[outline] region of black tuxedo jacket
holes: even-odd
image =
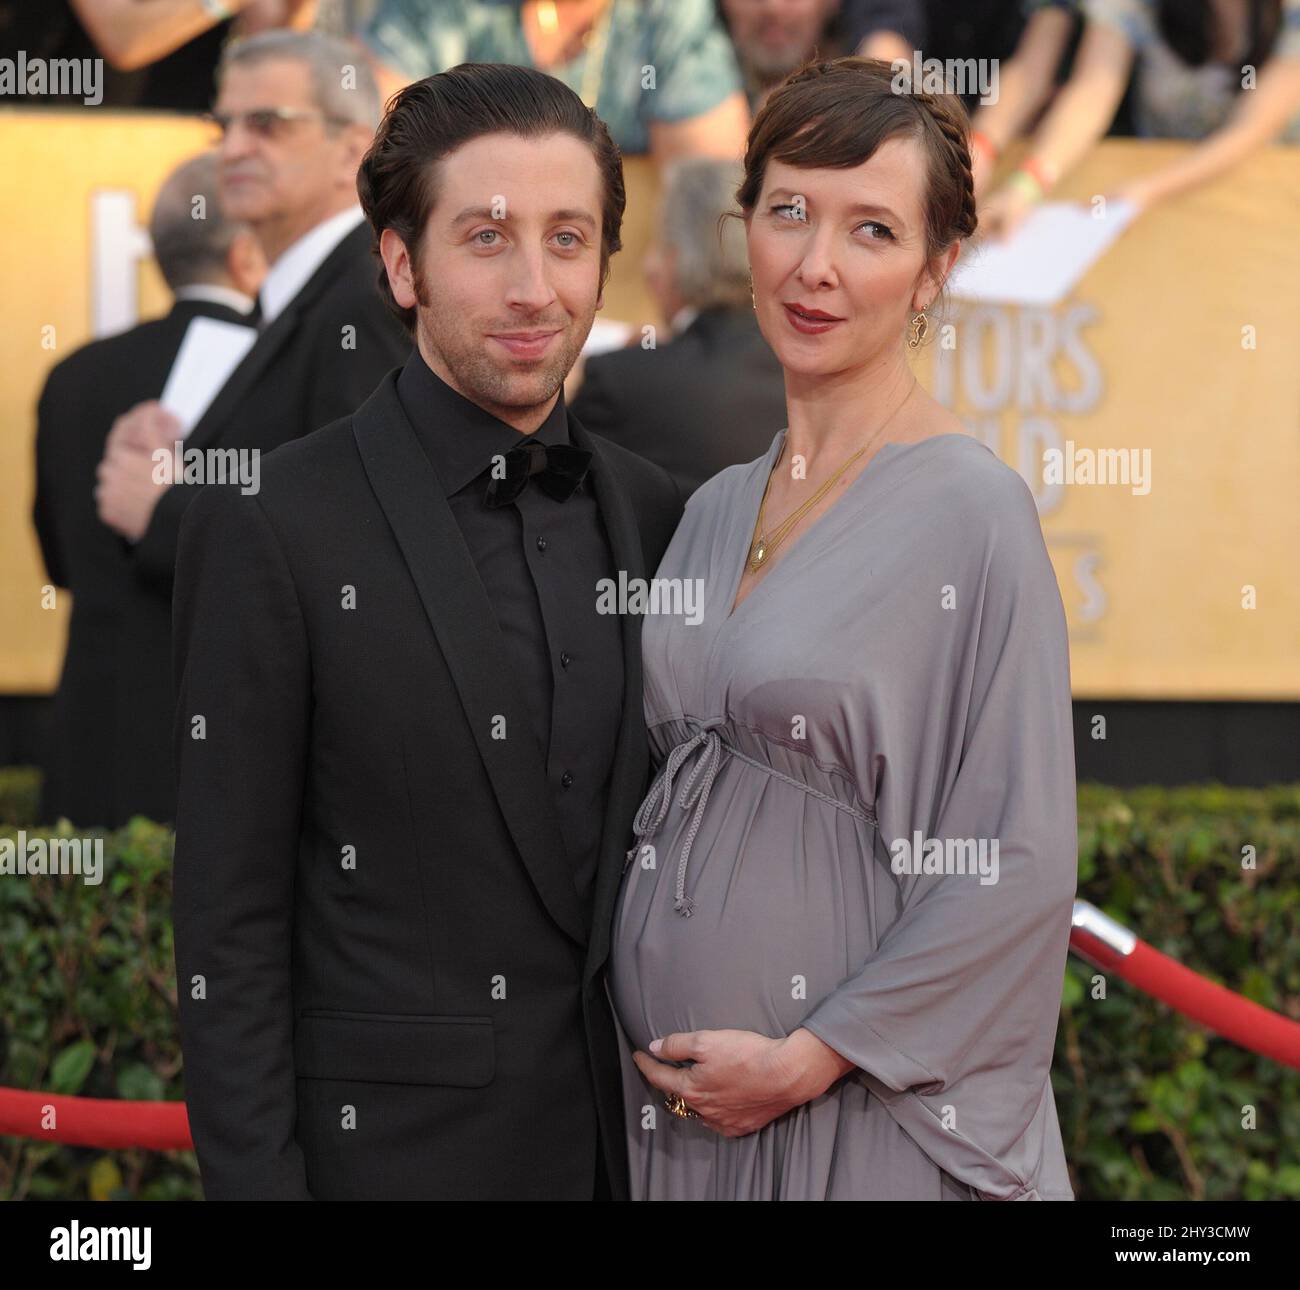
[[[81,827],[117,827],[136,813],[164,822],[173,819],[175,796],[171,741],[173,698],[170,599],[136,576],[131,547],[99,520],[92,489],[113,420],[141,401],[159,397],[188,325],[198,315],[230,322],[247,322],[235,309],[205,301],[177,301],[167,315],[83,346],[51,369],[38,402],[34,522],[48,576],[54,584],[74,593],[63,671],[47,724],[41,820],[50,822],[64,815]]]
[[[783,369],[764,339],[750,309],[732,310],[717,307],[702,310],[680,336],[653,351],[630,347],[595,356],[586,361],[583,381],[570,409],[589,428],[667,469],[687,495],[724,467],[762,457],[787,421]]]
[[[378,260],[371,249],[372,232],[365,221],[346,235],[278,316],[264,330],[184,442],[185,448],[256,449],[266,452],[353,412],[394,365],[403,363],[410,352],[411,339],[383,301],[377,287]],[[139,577],[170,592],[181,518],[200,486],[180,484],[167,489],[159,501],[146,531],[133,550]]]
[[[598,1124],[615,1197],[626,1197],[626,1159],[617,1047],[601,972],[632,819],[649,782],[637,616],[623,619],[624,703],[596,877],[594,926],[585,926],[536,740],[526,733],[528,714],[488,598],[431,464],[401,407],[393,371],[356,413],[267,456],[258,496],[216,484],[200,491],[181,532],[175,603],[179,793],[173,908],[187,1107],[208,1198],[591,1198]],[[595,452],[593,483],[616,569],[651,577],[681,514],[680,494],[665,473],[570,421],[572,441]]]

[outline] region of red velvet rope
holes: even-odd
[[[1127,982],[1236,1044],[1288,1066],[1300,1070],[1300,1024],[1212,982],[1137,938],[1131,953],[1124,955],[1077,926],[1071,935],[1071,947],[1083,957],[1122,977]]]
[[[0,1088],[0,1135],[61,1142],[66,1144],[106,1149],[143,1148],[153,1150],[190,1150],[193,1146],[184,1102],[146,1102],[88,1098]]]
[[[1131,951],[1122,953],[1096,935],[1076,925],[1071,935],[1071,947],[1080,955],[1229,1040],[1290,1067],[1300,1069],[1300,1024],[1210,981],[1134,937]],[[0,1135],[107,1149],[140,1148],[155,1150],[193,1149],[185,1105],[180,1102],[134,1102],[67,1096],[0,1088]],[[47,1128],[52,1110],[54,1123]]]

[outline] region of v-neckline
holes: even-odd
[[[946,432],[910,441],[887,441],[880,446],[860,472],[851,480],[843,492],[787,549],[785,557],[753,587],[737,606],[736,599],[748,562],[753,543],[753,534],[767,481],[775,462],[783,450],[788,428],[782,428],[774,439],[765,459],[766,473],[763,478],[764,487],[747,509],[749,522],[737,570],[731,582],[728,600],[729,611],[723,621],[724,626],[730,624],[742,610],[776,575],[778,566],[787,564],[803,542],[837,511],[864,478],[871,475],[876,462],[887,449],[913,447],[936,439],[949,438],[974,438],[968,432]]]

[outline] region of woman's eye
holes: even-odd
[[[794,212],[792,216],[787,217],[789,221],[800,222],[806,220],[806,209],[803,205],[789,204],[776,205],[771,208],[773,212]]]
[[[872,235],[871,240],[892,240],[894,235],[888,226],[875,221],[866,221],[859,228],[865,227],[879,230],[884,235],[879,237]]]

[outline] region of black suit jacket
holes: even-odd
[[[34,522],[48,576],[55,585],[72,591],[73,605],[60,683],[50,710],[40,819],[50,822],[64,815],[80,827],[117,827],[136,813],[164,822],[173,819],[175,796],[171,741],[172,713],[171,608],[169,598],[137,577],[129,545],[99,520],[93,494],[98,466],[113,419],[141,401],[158,398],[190,321],[200,315],[230,322],[247,321],[236,309],[204,301],[177,301],[167,315],[81,347],[50,370],[38,404]]]
[[[258,449],[264,453],[354,411],[392,367],[404,362],[412,344],[402,325],[386,307],[377,288],[378,261],[371,249],[372,233],[364,221],[345,236],[286,307],[263,332],[186,439],[185,448]],[[181,518],[200,486],[179,484],[168,489],[159,500],[148,528],[133,551],[139,576],[166,590],[171,589]]]
[[[624,703],[601,841],[593,926],[585,924],[536,740],[495,733],[527,730],[528,712],[486,593],[431,464],[398,401],[394,371],[355,414],[268,455],[258,496],[217,484],[202,490],[186,518],[180,546],[175,604],[179,797],[173,908],[187,1107],[208,1198],[591,1198],[598,1122],[615,1197],[628,1194],[617,1045],[601,974],[632,818],[650,782],[637,616],[623,620]],[[593,484],[617,570],[651,577],[681,513],[680,494],[665,473],[570,421],[572,441],[595,452]]]
[[[787,421],[783,370],[762,335],[750,309],[734,310],[716,307],[702,310],[680,336],[653,351],[631,346],[587,359],[583,381],[570,409],[592,430],[608,437],[668,470],[687,495],[726,466],[749,462],[764,454]]]

